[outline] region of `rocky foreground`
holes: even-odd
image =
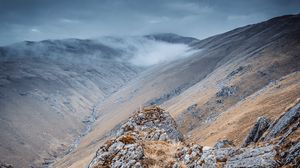
[[[132,167],[136,168],[149,167],[165,167],[180,168],[188,167],[192,168],[211,167],[297,167],[300,162],[300,144],[299,140],[300,104],[298,100],[293,106],[289,108],[276,120],[272,124],[269,119],[262,117],[258,118],[257,122],[250,131],[242,147],[238,147],[228,140],[221,140],[213,147],[204,147],[199,144],[191,143],[186,143],[182,134],[178,130],[175,122],[169,113],[156,106],[141,109],[124,123],[117,132],[117,137],[107,141],[97,152],[95,156],[88,166],[90,168],[103,168],[107,167],[120,168]]]

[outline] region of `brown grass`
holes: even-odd
[[[123,142],[125,144],[132,144],[136,142],[136,139],[131,135],[125,135],[121,137],[120,137],[119,141]]]
[[[164,167],[166,168],[171,167],[176,160],[175,159],[175,155],[178,148],[182,146],[181,145],[180,143],[176,144],[172,144],[162,141],[144,141],[143,144],[145,154],[145,158],[144,163],[147,167],[151,168],[160,167]]]
[[[202,129],[197,129],[192,132],[192,137],[200,137],[196,140],[203,145],[213,146],[219,139],[226,138],[233,140],[235,144],[240,145],[243,141],[250,128],[252,127],[256,120],[260,116],[266,116],[273,120],[273,121],[281,115],[289,106],[289,109],[300,96],[300,73],[296,73],[289,76],[283,80],[278,83],[282,87],[279,89],[274,86],[267,87],[266,89],[258,94],[254,94],[247,99],[241,102],[238,106],[234,106],[225,112],[214,122],[206,127]]]

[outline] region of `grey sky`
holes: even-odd
[[[287,14],[295,14],[300,12],[300,0],[0,0],[0,45],[4,45],[25,40],[37,40],[63,38],[89,38],[107,35],[140,35],[154,33],[170,32],[188,36],[192,36],[201,39],[216,34],[224,32],[237,27],[262,21],[277,16]]]

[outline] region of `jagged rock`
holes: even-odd
[[[169,139],[176,141],[180,141],[183,140],[183,136],[181,132],[177,130],[177,126],[174,120],[169,113],[164,112],[163,110],[156,106],[152,108],[144,109],[146,111],[140,112],[139,112],[133,116],[129,118],[129,119],[121,128],[118,133],[118,135],[120,135],[127,131],[135,130],[140,131],[144,131],[148,129],[149,131],[148,139],[151,138],[154,140],[158,140],[159,139],[161,134],[166,133]],[[149,128],[153,128],[157,131],[155,132],[151,131]]]
[[[131,167],[138,168],[155,166],[158,161],[161,167],[167,167],[178,168],[182,167],[195,168],[215,168],[222,167],[226,168],[245,167],[277,167],[285,165],[297,165],[297,160],[300,154],[300,143],[292,143],[295,145],[287,147],[288,152],[280,150],[285,148],[278,145],[273,145],[266,143],[259,147],[255,145],[251,147],[235,147],[231,141],[225,139],[220,141],[212,148],[204,148],[200,145],[192,143],[186,144],[183,140],[181,133],[177,130],[176,125],[173,119],[169,114],[158,107],[145,108],[134,115],[120,127],[119,136],[108,141],[97,151],[96,155],[87,168],[105,167],[122,168],[127,168]],[[250,132],[246,140],[247,143],[252,142],[256,142],[260,137],[269,124],[269,120],[264,117],[260,117]],[[159,156],[166,154],[164,150],[169,151],[176,151],[175,155],[170,153],[166,156]],[[167,159],[164,157],[170,157]]]
[[[204,150],[203,149],[203,153],[201,157],[197,160],[196,165],[198,166],[210,168],[213,167],[219,167],[225,164],[228,158],[236,153],[238,149],[236,148],[221,148],[217,149],[211,148],[212,149]]]
[[[275,121],[269,129],[268,132],[264,138],[265,141],[268,141],[276,137],[277,136],[298,120],[300,116],[300,102],[297,103],[297,104],[286,112]]]
[[[278,166],[277,162],[275,158],[277,153],[273,146],[269,145],[268,146],[255,148],[238,148],[234,147],[220,148],[218,149],[214,148],[202,151],[193,156],[192,153],[188,147],[183,147],[178,151],[182,152],[177,154],[178,160],[183,162],[187,167],[212,168],[223,167],[228,167],[232,168],[239,167],[274,167]],[[175,167],[177,166],[172,166]]]
[[[168,139],[168,135],[165,133],[164,133],[160,135],[159,140],[162,141],[166,141]]]
[[[110,141],[104,145],[98,150],[96,155],[89,165],[88,167],[90,168],[95,167],[106,166],[115,168],[126,167],[132,167],[136,165],[138,166],[140,164],[139,161],[143,158],[144,154],[143,148],[140,143],[136,142],[138,140],[133,136],[129,134],[127,134],[119,137]]]
[[[270,146],[256,148],[250,149],[252,148],[241,148],[236,155],[233,156],[229,158],[228,159],[224,167],[227,168],[246,167],[277,167],[279,166],[275,158],[276,154],[277,154],[276,151],[273,146],[269,145]]]
[[[287,132],[283,135],[278,143],[279,145],[284,143],[287,138],[295,131],[300,127],[300,121],[298,118],[298,123],[295,124],[288,129],[288,131],[285,131]]]
[[[202,159],[200,161],[200,159],[193,165],[192,165],[188,167],[193,167],[208,168],[217,168],[217,162],[215,157],[216,156],[211,154],[209,155],[208,155]]]
[[[254,126],[251,129],[249,133],[244,141],[243,145],[241,146],[245,147],[249,145],[249,144],[253,142],[257,142],[268,128],[270,124],[270,120],[267,118],[263,116],[264,117],[259,117],[256,122]]]
[[[238,89],[236,86],[228,86],[224,87],[218,92],[216,94],[217,97],[227,97],[235,95],[237,93]]]
[[[214,147],[215,148],[217,149],[222,148],[234,147],[234,145],[232,141],[225,139],[223,140],[221,140],[216,143]]]
[[[0,163],[0,168],[13,168],[13,166],[9,164],[4,163]]]
[[[202,153],[202,146],[201,146],[197,144],[189,144],[186,146],[178,149],[176,155],[178,161],[182,161],[187,165],[189,165],[197,162],[195,161],[197,160],[201,157]]]
[[[300,161],[300,140],[299,142],[295,144],[295,145],[291,147],[284,159],[284,164],[286,165],[290,164],[295,165],[299,165]]]
[[[144,154],[143,141],[166,141],[171,143],[183,140],[183,136],[177,129],[176,124],[171,115],[158,107],[152,107],[150,108],[146,108],[142,110],[130,117],[128,121],[123,124],[120,128],[117,134],[118,136],[108,141],[98,150],[96,155],[90,163],[88,167],[90,168],[101,167],[125,168],[133,167],[138,168],[143,167]]]

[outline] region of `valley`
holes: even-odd
[[[300,94],[300,14],[277,17],[263,22],[242,27],[201,40],[169,33],[148,35],[137,37],[105,37],[97,39],[82,40],[78,39],[48,40],[37,42],[23,42],[0,48],[0,69],[1,143],[0,150],[1,162],[12,164],[17,168],[23,165],[37,167],[43,166],[76,168],[91,165],[91,161],[101,155],[95,153],[112,139],[116,143],[123,135],[117,134],[123,125],[139,113],[144,114],[143,110],[154,106],[167,112],[166,116],[177,126],[169,126],[183,136],[178,144],[157,139],[146,141],[142,135],[148,133],[139,127],[136,138],[143,146],[145,156],[136,159],[152,158],[151,148],[157,149],[162,148],[168,149],[163,156],[175,163],[174,152],[182,147],[194,147],[186,144],[194,144],[211,149],[219,142],[227,140],[234,144],[234,148],[227,149],[241,153],[255,150],[260,147],[267,153],[271,165],[277,165],[273,148],[268,142],[262,141],[266,146],[262,147],[259,140],[246,148],[241,148],[245,139],[256,123],[259,117],[266,117],[275,126],[281,116],[292,108],[297,106]],[[288,136],[287,141],[295,146],[299,140],[299,125]],[[284,129],[283,134],[299,121],[299,108],[297,108],[295,122]],[[222,165],[235,165],[233,157],[226,154],[227,159],[233,159],[229,162],[223,158]],[[167,167],[158,158],[159,167]],[[158,53],[166,54],[163,60]],[[281,162],[287,162],[285,158],[281,158]],[[149,162],[150,167],[156,166]]]

